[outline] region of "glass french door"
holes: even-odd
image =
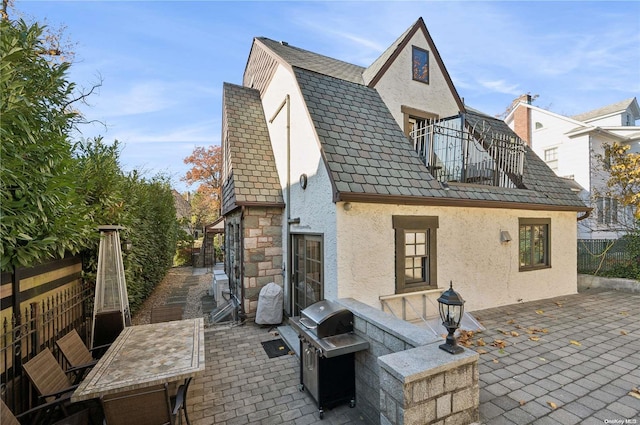
[[[300,315],[300,311],[311,305],[323,299],[323,251],[322,236],[318,235],[292,234],[292,288],[294,307],[294,316]]]

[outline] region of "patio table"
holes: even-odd
[[[82,401],[107,395],[166,383],[175,382],[192,378],[205,369],[204,338],[204,324],[202,318],[192,319],[126,327],[74,392],[71,398],[72,402]]]

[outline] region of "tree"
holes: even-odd
[[[56,256],[63,256],[65,252],[77,252],[86,244],[91,232],[86,209],[75,188],[72,151],[68,138],[71,130],[82,117],[70,107],[78,98],[73,96],[75,85],[67,80],[69,64],[52,62],[43,57],[42,27],[36,24],[29,26],[23,21],[11,21],[3,18],[0,23],[0,154],[0,231],[2,242],[0,253],[2,271],[17,266],[31,265]]]
[[[184,163],[193,165],[182,180],[190,184],[200,183],[194,200],[200,198],[196,206],[198,211],[197,216],[213,221],[219,216],[221,193],[222,157],[222,151],[220,146],[212,145],[205,149],[204,147],[196,147],[190,156],[184,159]],[[200,224],[206,224],[205,221]]]
[[[610,175],[607,184],[608,189],[605,195],[617,199],[621,206],[631,208],[633,215],[636,220],[640,220],[640,153],[629,153],[630,145],[622,145],[615,142],[613,144],[604,146],[605,151],[604,160]]]
[[[595,255],[600,258],[600,264],[595,274],[598,274],[606,259],[608,253],[617,243],[621,242],[629,258],[629,262],[604,270],[603,274],[616,277],[640,279],[640,153],[629,152],[631,146],[615,143],[603,145],[603,154],[595,156],[599,165],[594,172],[606,178],[606,187],[594,191],[593,195],[597,199],[607,198],[615,201],[617,205],[616,212],[619,224],[624,227],[626,234],[618,241],[610,241],[602,253]],[[623,214],[618,214],[620,209]]]

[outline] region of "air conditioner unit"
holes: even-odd
[[[229,280],[227,275],[221,270],[214,270],[213,277],[212,294],[214,297],[217,306],[223,305],[229,298]],[[226,299],[225,297],[223,294],[226,294]]]

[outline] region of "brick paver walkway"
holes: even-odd
[[[640,294],[589,291],[575,295],[475,312],[474,316],[481,321],[487,330],[477,335],[488,345],[474,348],[488,352],[480,355],[480,412],[481,422],[488,425],[513,424],[586,424],[640,424],[640,399],[628,394],[635,388],[640,388]],[[490,345],[497,339],[507,344],[502,348]]]
[[[333,409],[325,411],[324,420],[319,419],[317,406],[306,392],[299,392],[299,361],[295,355],[287,355],[270,359],[262,347],[261,342],[279,338],[274,331],[251,323],[242,326],[232,327],[225,326],[207,329],[205,333],[206,361],[206,370],[204,375],[194,380],[191,386],[188,400],[190,416],[193,425],[277,424],[322,424],[326,425],[349,424],[367,424],[357,408],[352,409],[345,405],[338,406]]]
[[[589,291],[581,294],[473,312],[487,329],[473,337],[474,349],[480,352],[480,420],[485,425],[564,424],[640,424],[640,400],[628,394],[635,388],[640,388],[640,294]],[[344,405],[325,411],[324,421],[319,419],[316,405],[308,394],[298,390],[299,376],[299,362],[295,354],[269,359],[260,343],[278,338],[273,330],[249,323],[239,327],[220,326],[207,329],[205,333],[206,355],[206,372],[192,382],[189,397],[189,412],[193,425],[274,424],[367,424],[360,411]],[[496,339],[504,341],[504,348],[492,345]],[[484,346],[475,345],[480,337],[485,342]]]

